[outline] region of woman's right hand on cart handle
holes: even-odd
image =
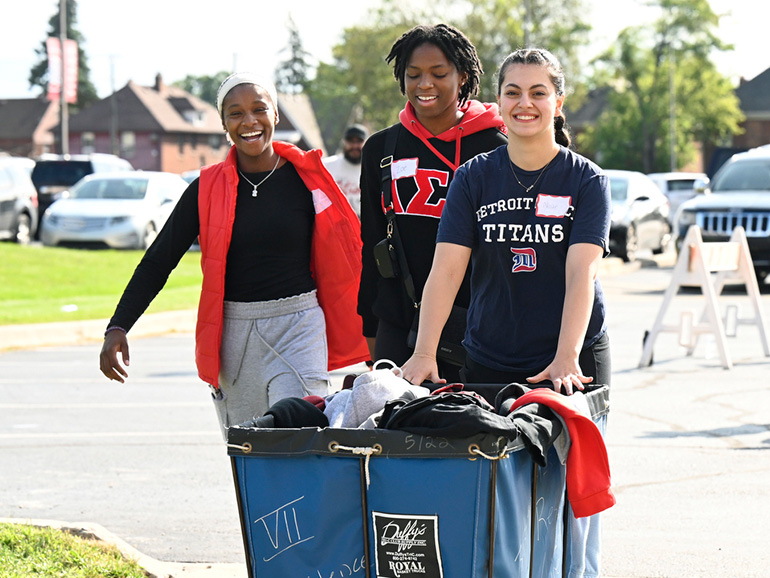
[[[426,381],[434,383],[446,383],[446,380],[439,377],[437,364],[435,356],[427,353],[421,353],[416,351],[401,368],[403,378],[414,385],[420,385]]]
[[[117,381],[124,383],[129,374],[124,367],[130,365],[128,340],[124,331],[117,329],[107,331],[105,338],[99,357],[100,363],[100,370],[108,379]],[[122,366],[118,357],[120,352],[123,364]]]

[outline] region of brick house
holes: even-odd
[[[59,124],[59,103],[49,101],[42,97],[40,98],[10,99],[0,99],[0,150],[15,156],[20,156],[33,158],[45,153],[54,152],[55,148],[55,141],[52,129]]]
[[[740,107],[746,118],[741,126],[745,130],[744,134],[733,136],[733,147],[747,149],[752,148],[770,143],[770,68],[750,80],[741,79],[735,93],[740,102]]]
[[[176,87],[166,86],[159,74],[153,87],[145,87],[130,81],[120,90],[69,117],[69,149],[71,153],[112,153],[129,160],[136,169],[165,171],[178,173],[221,160],[227,148],[217,113],[214,107]]]
[[[157,170],[180,173],[221,161],[229,149],[216,107],[176,87],[163,84],[161,75],[157,75],[155,85],[151,87],[141,86],[131,81],[117,92],[70,117],[69,122],[70,152],[74,154],[96,152],[113,153],[129,160],[136,169]],[[291,142],[302,148],[322,148],[322,139],[308,98],[303,95],[283,95],[279,96],[279,121],[274,138]]]

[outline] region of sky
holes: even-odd
[[[159,72],[167,84],[190,76],[213,75],[224,70],[251,70],[269,75],[285,56],[278,53],[288,45],[287,23],[290,14],[296,24],[305,49],[321,61],[331,62],[331,47],[341,41],[343,28],[364,22],[369,8],[380,3],[374,0],[227,0],[222,5],[176,0],[134,0],[120,3],[101,0],[78,0],[77,28],[83,36],[93,83],[100,97],[105,97],[131,80],[141,85],[152,86]],[[49,30],[48,21],[58,10],[59,0],[24,0],[15,9],[18,18],[8,18],[8,3],[0,22],[0,98],[23,98],[35,96],[40,89],[30,89],[27,81],[31,67],[39,60],[35,51],[41,46]],[[719,33],[724,41],[734,44],[735,51],[716,59],[717,68],[736,83],[741,77],[751,79],[770,67],[770,54],[766,46],[766,18],[757,13],[755,0],[710,0],[713,11],[726,15],[721,19]],[[592,7],[588,19],[594,27],[591,51],[600,52],[608,47],[622,28],[654,21],[655,13],[644,6],[645,0],[586,0]]]

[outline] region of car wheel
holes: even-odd
[[[664,227],[664,233],[660,240],[660,244],[658,248],[652,250],[652,254],[658,255],[664,253],[669,245],[672,239],[671,228],[670,224],[666,223]]]
[[[153,223],[149,223],[146,228],[142,240],[142,246],[139,248],[147,250],[157,237],[157,232],[155,227]]]
[[[634,225],[629,225],[626,231],[625,242],[622,247],[619,248],[619,257],[621,257],[624,262],[633,262],[636,257],[636,252],[638,248],[638,238]]]
[[[15,229],[14,239],[18,244],[27,245],[31,242],[32,238],[31,221],[30,217],[25,213],[23,213],[18,216]]]

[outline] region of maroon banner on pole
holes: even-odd
[[[54,37],[47,37],[46,44],[48,59],[48,88],[47,99],[50,101],[58,101],[60,98],[62,73],[61,75],[62,62],[60,46],[60,42],[58,38]]]
[[[78,49],[77,42],[67,38],[64,42],[64,65],[63,69],[65,82],[64,86],[66,102],[73,104],[77,101],[78,79]]]
[[[51,101],[58,101],[61,95],[62,83],[62,76],[65,81],[65,101],[69,103],[75,103],[77,99],[78,71],[78,49],[76,40],[65,39],[64,46],[64,53],[62,58],[61,44],[59,38],[49,37],[46,41],[49,65],[48,70],[49,74],[47,98]]]

